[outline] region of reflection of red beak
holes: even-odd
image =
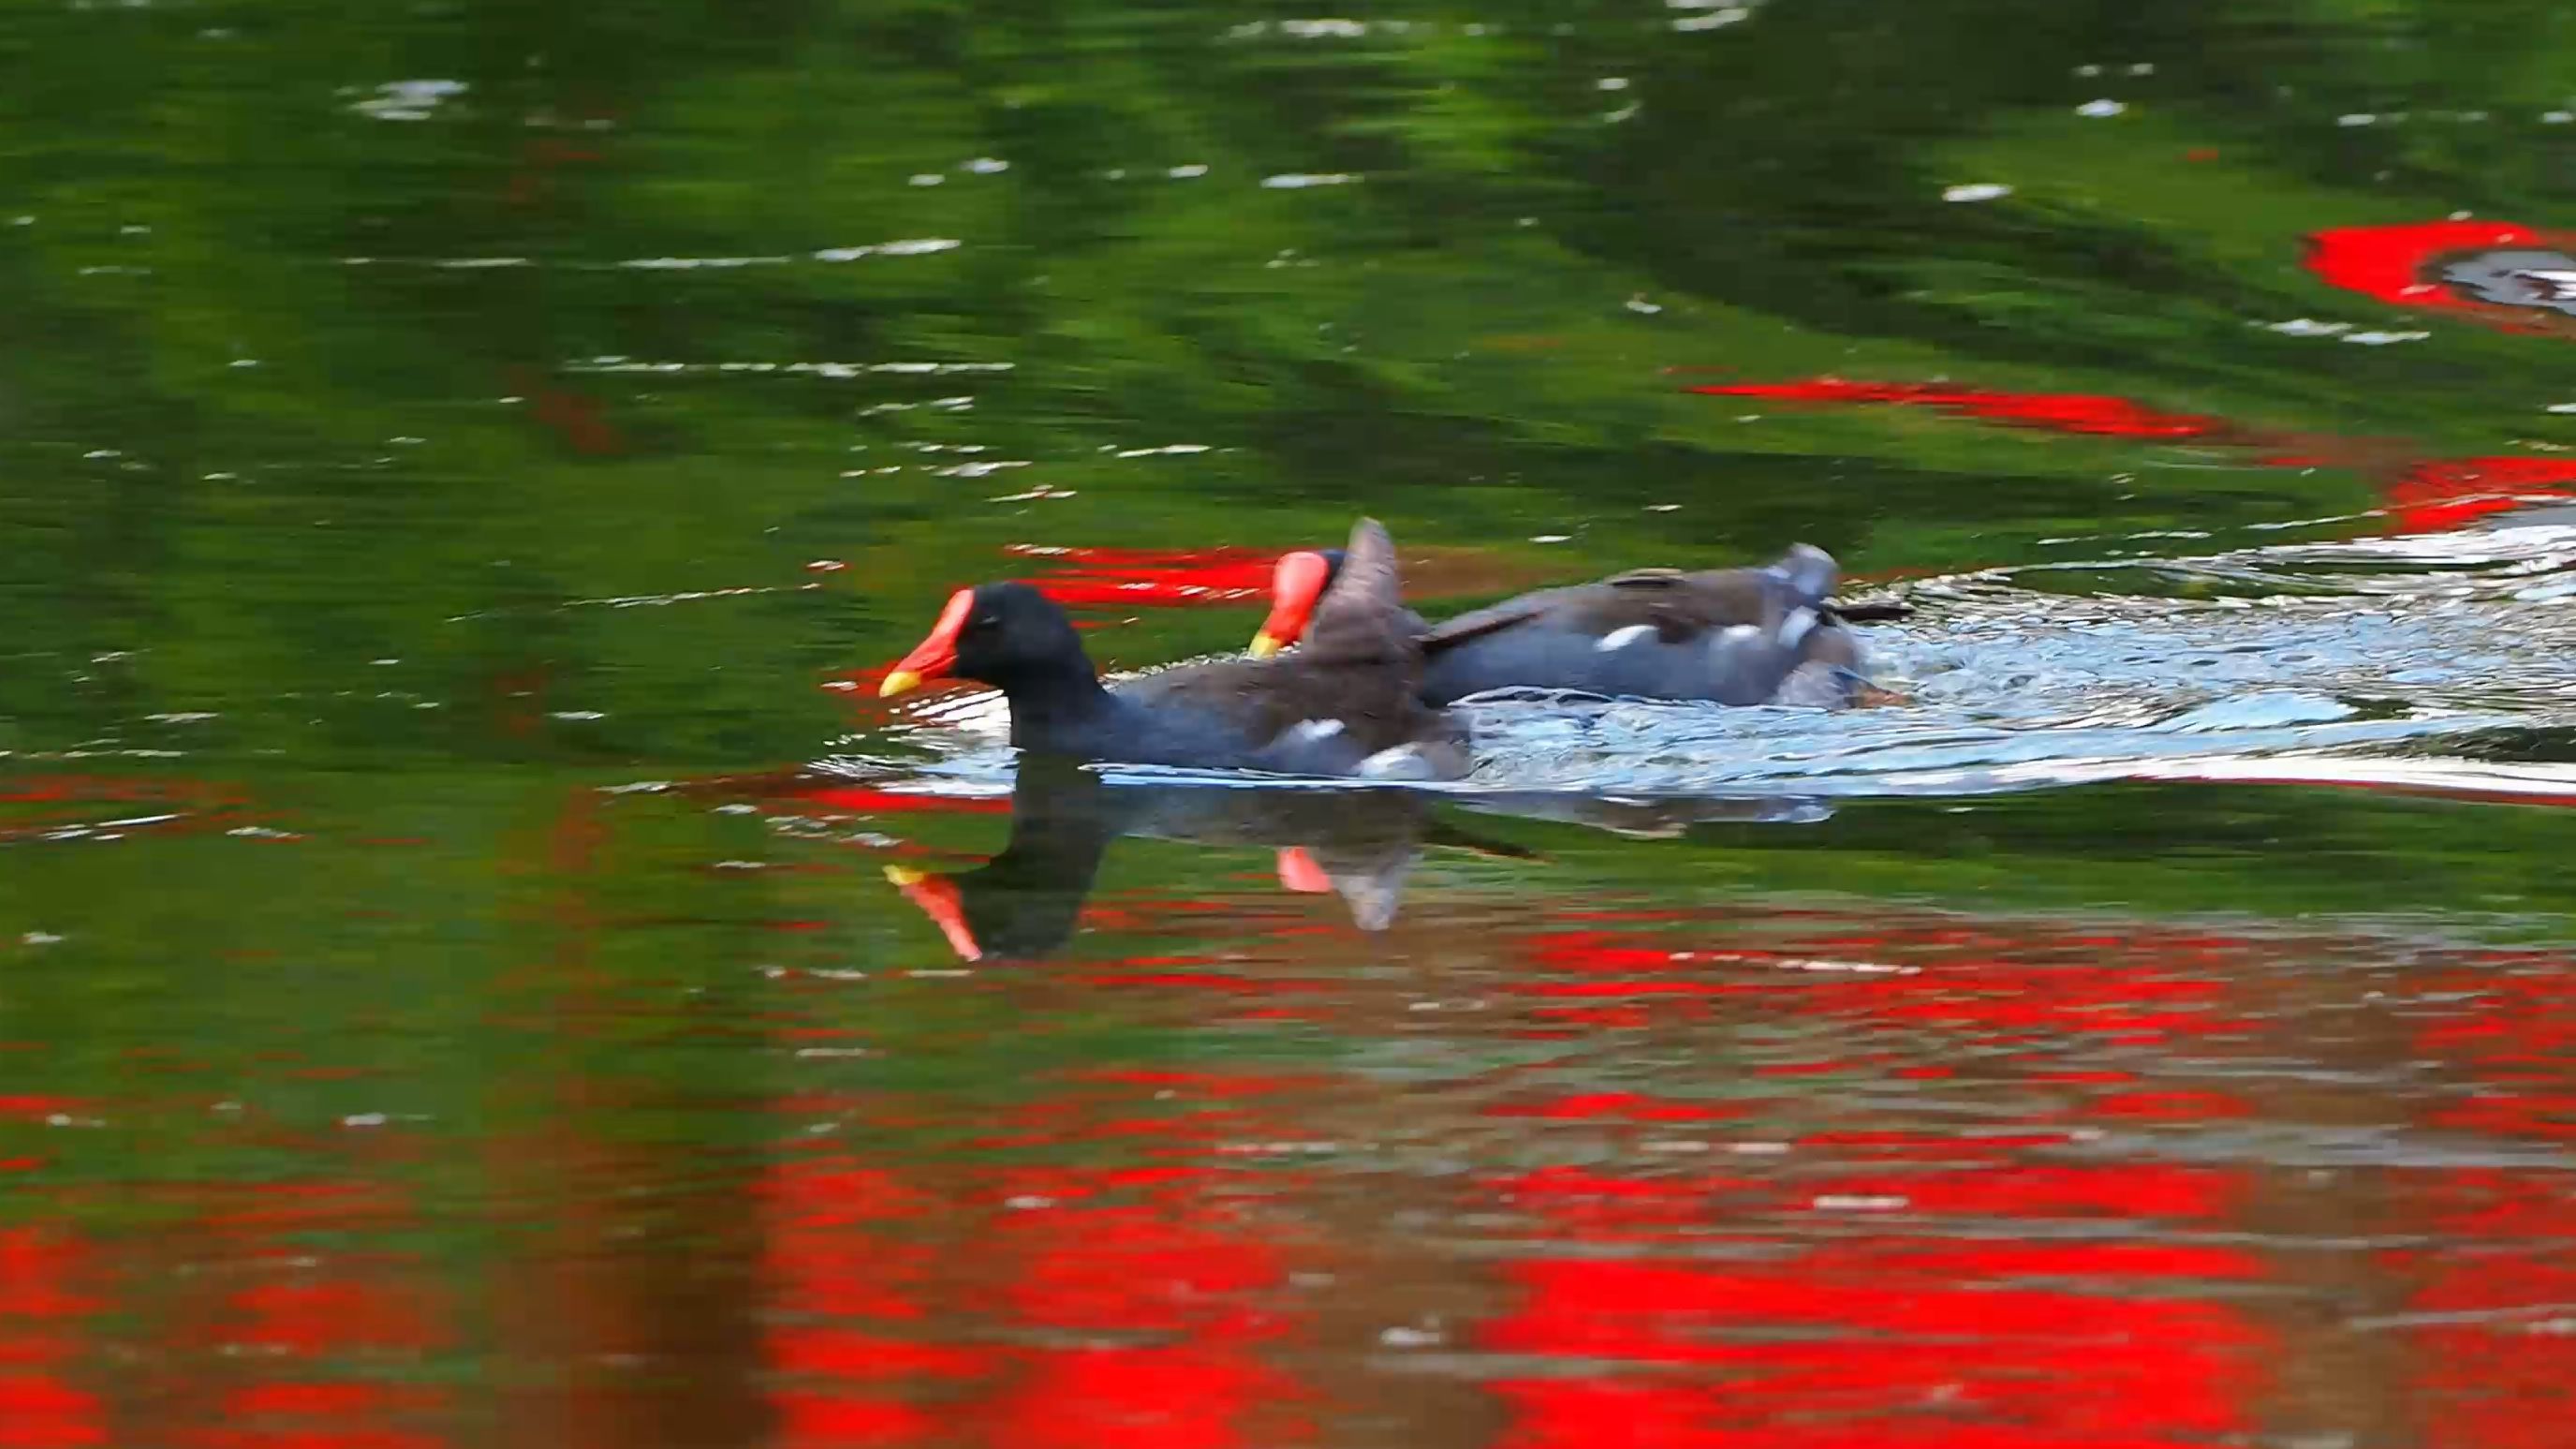
[[[943,876],[933,875],[899,866],[889,865],[884,868],[885,877],[892,883],[939,928],[956,954],[968,962],[980,961],[984,954],[965,918],[961,893],[955,882]]]
[[[1283,556],[1274,570],[1272,586],[1273,608],[1249,648],[1254,658],[1267,658],[1300,639],[1330,581],[1331,565],[1320,552],[1299,550]]]
[[[1303,847],[1282,849],[1277,852],[1277,874],[1281,886],[1288,891],[1302,893],[1324,893],[1334,889],[1330,877]]]
[[[973,590],[961,589],[951,596],[929,635],[893,667],[880,684],[879,697],[888,698],[908,692],[927,680],[946,677],[955,664],[957,640],[974,606]]]

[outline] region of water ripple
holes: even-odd
[[[2123,779],[2332,780],[2421,788],[2551,795],[2576,793],[2576,619],[2562,605],[2576,590],[2576,527],[2539,522],[2434,535],[2275,545],[2180,558],[2047,564],[1922,580],[1905,589],[1920,612],[1904,625],[1862,631],[1874,672],[1908,697],[1904,704],[1834,713],[1787,707],[1738,708],[1515,692],[1462,702],[1477,742],[1474,774],[1437,790],[1801,797],[1971,794]],[[1005,717],[994,694],[935,700],[882,738],[929,752],[928,762],[850,756],[824,764],[863,773],[912,772],[926,789],[1007,789],[1010,752],[995,745]],[[1246,784],[1246,775],[1120,768],[1113,775]]]

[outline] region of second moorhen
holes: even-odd
[[[1861,686],[1858,646],[1844,622],[1902,615],[1902,605],[1838,606],[1829,599],[1839,568],[1825,551],[1801,543],[1767,566],[1698,571],[1639,569],[1587,584],[1535,591],[1428,626],[1405,614],[1422,635],[1424,701],[1438,707],[1483,691],[1517,688],[1569,690],[1608,696],[1711,701],[1733,705],[1768,703],[1842,704]],[[1286,554],[1274,571],[1272,612],[1250,647],[1255,658],[1269,658],[1305,633],[1317,600],[1330,594],[1347,562],[1340,549]]]

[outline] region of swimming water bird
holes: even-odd
[[[1423,699],[1437,707],[1478,692],[1512,688],[1561,689],[1604,695],[1746,704],[1768,703],[1841,704],[1862,686],[1858,645],[1843,623],[1893,617],[1909,612],[1901,605],[1836,606],[1828,597],[1838,577],[1838,565],[1825,551],[1800,543],[1768,566],[1690,572],[1658,568],[1634,570],[1588,584],[1535,591],[1422,628]],[[1273,609],[1250,647],[1254,658],[1270,658],[1303,634],[1319,600],[1331,591],[1344,564],[1336,549],[1286,554],[1273,572]]]
[[[1172,668],[1105,689],[1064,611],[1027,583],[994,583],[955,592],[927,637],[883,679],[880,696],[900,695],[933,678],[953,676],[997,686],[1010,706],[1012,744],[1023,751],[1097,761],[1395,779],[1448,778],[1464,774],[1469,764],[1465,726],[1421,700],[1422,653],[1416,621],[1403,609],[1393,544],[1380,524],[1364,518],[1355,526],[1336,575],[1317,596],[1304,647],[1291,657],[1262,661],[1236,660]]]

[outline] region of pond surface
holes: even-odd
[[[2576,13],[2552,4],[1788,0],[1306,12],[1190,4],[990,10],[833,0],[375,7],[75,0],[0,15],[0,1143],[0,1449],[465,1449],[489,1445],[1928,1449],[2541,1449],[2576,1430],[2576,639]],[[1840,714],[1537,697],[1477,700],[1475,773],[1420,791],[1020,764],[971,689],[880,705],[873,686],[959,584],[1027,577],[1070,606],[1110,672],[1241,650],[1279,552],[1339,541],[1362,512],[1387,522],[1426,615],[1638,565],[1752,563],[1804,539],[1836,554],[1849,596],[1912,606],[1861,635],[1888,702]]]

